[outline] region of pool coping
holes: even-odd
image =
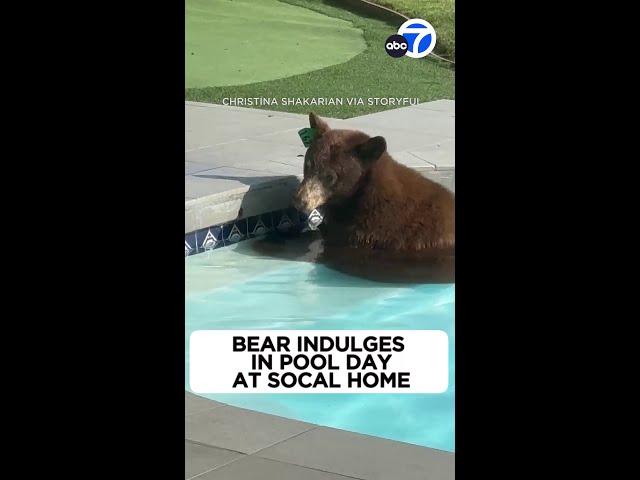
[[[239,188],[185,201],[185,235],[198,230],[250,217],[288,208],[290,204],[290,200],[301,179],[301,175],[295,176],[291,175],[258,183],[250,186],[246,185]]]
[[[302,175],[291,175],[203,197],[185,202],[185,257],[202,253],[260,236],[271,231],[279,231],[284,232],[303,229],[303,216],[291,204],[292,195],[302,179]],[[455,191],[455,170],[437,170],[427,167],[414,167],[414,169],[426,177],[438,182]]]
[[[247,480],[256,478],[285,480],[303,478],[313,480],[344,480],[348,479],[377,480],[392,478],[396,480],[423,480],[427,478],[446,480],[455,479],[455,453],[322,426],[236,407],[204,398],[185,390],[185,479],[222,479]]]
[[[206,228],[262,214],[290,208],[292,195],[302,179],[302,175],[290,175],[248,186],[244,186],[239,188],[185,201],[185,234]],[[437,170],[427,167],[412,167],[417,171],[428,178],[439,181],[443,178],[449,178],[454,170]]]

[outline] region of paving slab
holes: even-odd
[[[366,480],[386,480],[391,479],[414,480],[453,480],[455,476],[455,455],[447,452],[324,427],[319,427],[296,437],[260,451],[256,455],[261,457]]]
[[[189,479],[238,459],[244,455],[240,453],[215,447],[197,444],[185,440],[185,479]]]
[[[185,161],[195,162],[210,165],[211,167],[224,166],[234,167],[239,162],[245,162],[249,161],[258,164],[265,162],[289,158],[295,158],[299,155],[304,155],[306,150],[302,144],[296,132],[289,132],[288,137],[297,138],[299,145],[296,146],[277,142],[271,142],[266,140],[251,138],[235,142],[193,150],[185,152]]]
[[[211,169],[213,167],[209,164],[199,163],[186,160],[186,154],[185,157],[185,176],[190,175]]]
[[[393,158],[398,162],[407,166],[415,169],[428,170],[435,170],[435,166],[431,163],[407,151],[403,151],[392,155]]]
[[[185,101],[185,106],[200,108],[218,110],[227,112],[228,111],[233,111],[243,113],[250,113],[265,114],[268,116],[272,116],[288,118],[298,118],[305,115],[301,114],[293,113],[275,110],[261,109],[257,109],[241,106],[206,103],[191,101]]]
[[[308,126],[308,116],[304,115],[300,120],[300,123],[293,129],[264,134],[255,137],[255,139],[264,142],[275,145],[288,145],[303,149],[303,154],[305,150],[298,135],[300,129]]]
[[[375,131],[374,135],[383,135],[385,131],[392,129],[410,133],[418,137],[424,136],[438,140],[455,137],[455,114],[447,111],[415,108],[416,107],[404,107],[398,109],[379,112],[349,119],[343,121],[343,125],[353,125],[354,127],[369,133],[369,130]],[[401,149],[401,145],[397,145],[395,149]],[[393,152],[393,148],[390,148],[389,152]]]
[[[446,112],[455,113],[455,100],[442,99],[444,100],[439,100],[420,104],[412,106],[412,108],[427,110],[443,111]]]
[[[196,177],[207,178],[208,172],[214,169],[225,168],[227,169],[232,168],[247,171],[240,175],[240,178],[247,177],[265,177],[290,175],[297,176],[301,166],[295,163],[302,164],[304,159],[297,160],[294,158],[289,160],[289,163],[278,161],[267,161],[255,159],[246,158],[248,159],[242,159],[232,163],[231,166],[222,165],[213,167],[210,165],[204,170],[199,170],[189,175]]]
[[[232,450],[243,453],[252,453],[305,432],[316,427],[315,425],[229,406],[224,406],[185,416],[185,439],[208,445]]]
[[[455,140],[450,140],[426,146],[417,149],[409,150],[409,154],[429,163],[433,165],[438,170],[455,170]]]
[[[348,477],[281,462],[274,461],[252,456],[246,456],[241,459],[228,464],[203,475],[198,477],[199,480],[314,480],[352,480],[352,477]]]
[[[439,143],[451,139],[451,137],[441,134],[433,134],[422,131],[414,130],[406,128],[399,128],[398,124],[391,122],[375,122],[355,121],[365,117],[357,117],[359,119],[341,120],[330,122],[330,126],[338,128],[345,128],[361,130],[371,136],[381,136],[385,138],[387,145],[387,150],[394,158],[400,153]]]
[[[257,136],[296,128],[305,117],[304,115],[289,114],[282,112],[273,112],[262,110],[192,102],[185,102],[185,147],[187,151],[205,147],[209,147],[232,142],[239,141]]]
[[[189,392],[185,391],[185,415],[189,415],[195,413],[214,408],[225,405],[224,404],[201,397]]]

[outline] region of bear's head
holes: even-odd
[[[367,173],[386,150],[386,140],[379,136],[373,138],[362,132],[354,130],[331,129],[327,123],[313,112],[309,114],[310,127],[316,130],[316,135],[306,152],[304,163],[304,177],[293,198],[293,204],[299,211],[307,213],[324,206],[339,204],[352,197],[362,185]]]

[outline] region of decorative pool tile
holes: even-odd
[[[299,226],[302,222],[302,216],[300,212],[294,208],[290,208],[286,210],[287,215],[293,222],[295,226]]]
[[[197,244],[195,231],[186,235],[185,236],[185,257],[189,256],[189,255],[197,253]]]
[[[272,220],[276,230],[284,233],[292,231],[299,223],[297,212],[294,215],[289,209],[272,213]]]
[[[185,234],[185,257],[228,246],[252,238],[259,237],[273,230],[284,233],[293,232],[301,230],[301,216],[295,208],[289,208],[242,219],[238,219],[221,225],[213,226]]]
[[[247,238],[247,219],[242,219],[231,223],[223,225],[222,229],[224,242],[226,246],[227,245],[239,242]]]
[[[196,233],[197,244],[198,248],[196,253],[201,253],[222,247],[224,244],[221,226],[214,226],[199,230]]]
[[[247,219],[248,225],[248,230],[249,238],[259,237],[265,234],[273,229],[272,218],[271,212],[266,214],[254,216]]]

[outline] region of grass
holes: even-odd
[[[455,61],[455,0],[371,0],[372,2],[389,8],[405,15],[411,18],[420,18],[427,21],[434,27],[437,37],[436,45],[434,52],[443,57],[450,60]]]
[[[253,108],[259,108],[305,114],[312,110],[320,115],[335,118],[346,118],[389,109],[394,106],[370,105],[368,98],[411,98],[423,102],[441,99],[454,99],[455,72],[448,64],[428,57],[419,60],[403,57],[398,59],[390,57],[384,49],[385,40],[397,31],[398,25],[393,26],[381,21],[357,15],[345,9],[317,0],[282,0],[288,4],[303,7],[328,16],[350,22],[354,28],[362,30],[367,47],[365,51],[346,62],[310,72],[279,79],[234,86],[212,86],[200,88],[188,88],[185,93],[186,100],[220,104],[227,98],[277,98],[279,104]],[[344,100],[344,105],[307,106],[303,105],[282,105],[281,98],[340,98]],[[347,99],[362,98],[364,105],[358,104],[347,105]],[[324,40],[318,37],[317,41],[321,46]],[[295,57],[288,60],[295,63]]]
[[[185,0],[185,83],[187,88],[255,83],[304,73],[347,61],[363,51],[366,47],[361,31],[352,27],[347,21],[325,16],[320,13],[286,4],[276,0]],[[315,41],[321,37],[323,42]]]

